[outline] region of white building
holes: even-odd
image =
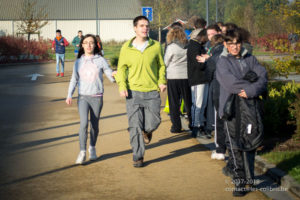
[[[62,35],[70,42],[77,34],[78,30],[82,30],[84,34],[91,33],[100,35],[102,41],[107,41],[111,40],[120,41],[128,40],[134,36],[133,25],[133,18],[141,14],[141,6],[139,0],[37,0],[37,8],[43,7],[48,15],[48,24],[41,29],[40,36],[46,39],[54,39],[56,30],[59,29],[62,31]],[[17,35],[18,33],[19,13],[21,12],[23,4],[23,0],[0,0],[0,35]],[[32,35],[33,39],[38,36]]]

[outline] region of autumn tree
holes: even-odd
[[[18,30],[19,32],[24,33],[28,35],[28,40],[30,40],[30,35],[36,33],[49,22],[47,20],[48,15],[46,11],[45,12],[45,7],[38,7],[37,4],[37,0],[23,0],[21,8],[19,14],[19,18],[20,22],[17,24]]]

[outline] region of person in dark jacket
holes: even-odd
[[[192,110],[191,108],[192,116],[192,136],[195,137],[200,136],[198,137],[206,138],[204,130],[205,120],[206,122],[205,115],[205,108],[207,103],[208,87],[208,79],[205,73],[206,63],[201,63],[197,61],[196,57],[206,54],[205,49],[203,45],[208,41],[206,30],[204,29],[199,33],[195,39],[190,39],[187,50],[188,77],[189,85],[191,86],[192,96]]]
[[[236,95],[238,100],[240,97],[244,102],[256,98],[265,92],[267,87],[267,73],[265,68],[260,65],[255,57],[248,53],[246,49],[242,47],[242,38],[240,32],[236,29],[227,31],[226,33],[224,45],[225,47],[217,63],[216,74],[217,81],[219,82],[220,86],[219,109],[219,115],[222,119],[224,116],[224,110],[226,103],[232,95]],[[229,118],[226,119],[224,128],[226,132],[226,138],[228,146],[229,158],[229,163],[231,163],[233,180],[235,187],[233,194],[235,196],[242,196],[246,195],[245,184],[253,184],[253,177],[248,177],[254,174],[254,165],[255,149],[247,151],[242,148],[240,140],[242,135],[241,134],[245,132],[250,135],[256,130],[251,129],[252,125],[248,124],[245,131],[240,129],[241,125],[240,123],[245,123],[246,119],[245,115],[250,113],[242,113],[246,111],[241,110],[238,104],[234,104],[235,114]],[[256,73],[257,79],[254,83],[244,79],[245,75],[249,73],[249,71]],[[222,172],[226,175],[230,175],[227,170]],[[244,117],[241,119],[237,120],[237,116]]]
[[[226,148],[224,126],[224,121],[218,116],[218,112],[217,112],[219,105],[219,96],[220,86],[217,80],[216,79],[216,64],[220,56],[223,51],[224,45],[223,46],[224,39],[223,35],[220,34],[214,35],[211,40],[211,45],[212,47],[210,52],[211,56],[207,61],[207,72],[209,77],[211,77],[210,90],[209,96],[208,99],[212,102],[214,109],[216,113],[214,116],[214,121],[215,127],[214,125],[215,133],[214,138],[215,140],[216,150],[213,151],[211,157],[213,159],[220,160],[224,160],[225,158]]]

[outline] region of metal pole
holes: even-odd
[[[99,31],[98,22],[98,0],[96,0],[96,35],[99,35]]]
[[[206,0],[206,17],[207,25],[209,25],[209,0]]]
[[[218,22],[218,0],[216,0],[216,22]]]

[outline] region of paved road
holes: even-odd
[[[55,78],[55,64],[48,64],[20,66],[11,66],[0,69],[0,122],[0,199],[31,199],[131,199],[170,200],[227,199],[232,199],[232,194],[228,191],[233,187],[229,178],[223,176],[221,170],[225,163],[221,161],[214,161],[210,159],[211,152],[186,133],[174,135],[169,132],[170,122],[166,114],[162,112],[162,124],[155,133],[152,143],[148,145],[145,157],[146,164],[145,168],[137,169],[132,167],[132,158],[127,129],[127,119],[125,113],[125,101],[119,97],[116,85],[105,80],[104,108],[101,115],[100,126],[100,134],[97,145],[97,153],[100,157],[96,162],[88,162],[82,166],[73,165],[79,150],[78,137],[79,119],[76,104],[67,107],[64,102],[71,73],[72,63],[66,63],[66,78]],[[257,191],[248,194],[241,199],[268,199],[261,193]],[[45,75],[32,82],[26,75],[37,73]],[[163,100],[166,94],[162,94]]]

